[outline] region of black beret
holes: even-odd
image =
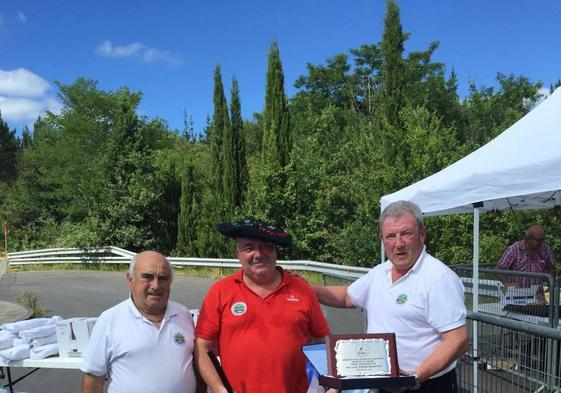
[[[264,240],[271,241],[282,247],[289,247],[292,243],[292,236],[282,229],[262,221],[251,219],[243,219],[240,220],[219,224],[217,228],[220,233],[228,237],[235,238],[243,237],[246,238],[254,238]]]

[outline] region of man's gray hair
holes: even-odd
[[[130,261],[129,268],[128,272],[132,280],[133,279],[135,278],[135,268],[138,254],[133,256],[132,257]],[[166,257],[164,255],[164,258],[168,265],[169,266],[172,278],[173,278],[173,267],[172,265]]]
[[[382,227],[384,220],[388,217],[397,218],[402,216],[408,213],[412,214],[415,218],[418,225],[419,229],[424,229],[423,215],[421,209],[414,203],[409,201],[402,200],[391,203],[381,213],[379,221],[379,225],[380,233],[382,232]]]

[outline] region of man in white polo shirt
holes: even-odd
[[[145,251],[132,258],[127,276],[130,290],[130,298],[102,313],[95,324],[82,364],[81,369],[84,373],[82,384],[82,393],[102,393],[106,377],[108,384],[107,393],[192,393],[196,392],[197,383],[193,367],[194,327],[192,316],[187,308],[172,301],[168,301],[173,275],[170,263],[162,254],[152,251]]]
[[[367,310],[368,333],[395,333],[399,367],[403,373],[416,376],[415,392],[448,393],[457,393],[455,362],[467,349],[468,338],[465,322],[466,313],[463,286],[457,275],[443,263],[427,253],[424,245],[426,234],[421,210],[413,203],[406,201],[391,203],[382,213],[380,219],[380,235],[389,260],[376,266],[349,286],[312,286],[322,304],[337,307],[358,307]],[[401,388],[393,391],[409,391]]]

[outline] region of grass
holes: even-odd
[[[32,312],[31,318],[45,317],[49,311],[40,304],[38,295],[33,292],[27,291],[17,295],[14,302],[30,309]]]

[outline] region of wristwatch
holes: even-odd
[[[413,388],[409,389],[412,390],[416,390],[420,389],[421,385],[421,383],[418,378],[416,371],[412,376],[413,376],[415,380],[415,384]]]

